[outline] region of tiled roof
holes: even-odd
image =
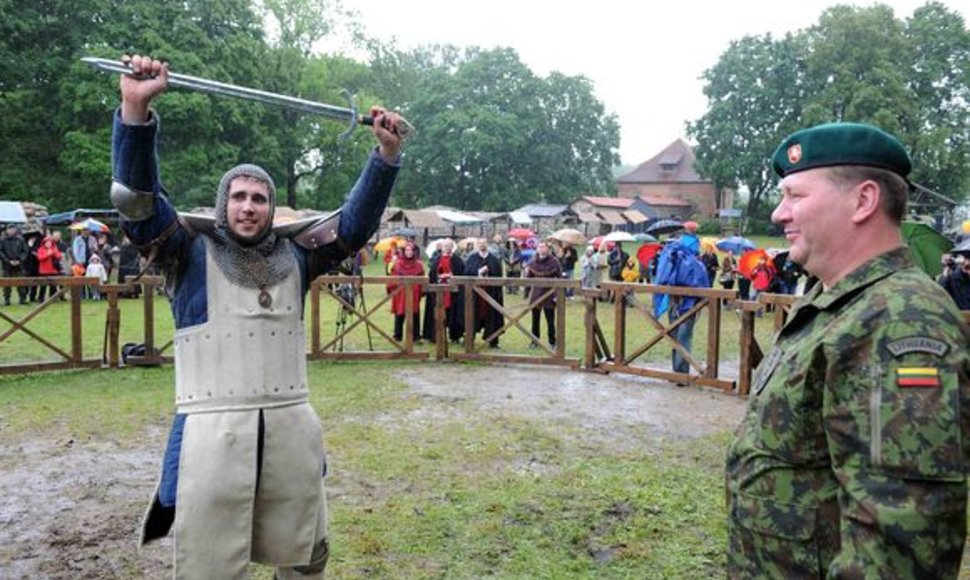
[[[708,182],[695,171],[694,166],[696,158],[692,148],[681,139],[677,139],[658,154],[640,165],[632,171],[617,178],[618,183],[687,183]]]
[[[650,219],[642,213],[636,210],[628,210],[624,211],[622,215],[629,221],[634,224],[638,224],[646,222]]]
[[[613,210],[608,210],[604,209],[596,212],[602,219],[602,221],[611,225],[626,225],[627,221],[620,212]]]
[[[625,209],[630,207],[634,200],[630,198],[602,197],[592,196],[584,196],[582,199],[595,206],[617,208]]]
[[[448,226],[435,211],[416,210],[406,209],[402,211],[409,225],[419,228],[444,228]]]

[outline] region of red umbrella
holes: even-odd
[[[659,243],[646,243],[641,245],[637,251],[637,257],[642,267],[646,269],[653,258],[662,250],[663,245]]]
[[[507,236],[517,238],[519,239],[524,240],[537,236],[531,229],[526,228],[513,228],[508,231]]]
[[[774,266],[770,257],[764,249],[749,250],[744,252],[738,261],[737,269],[745,277],[750,279],[754,269],[762,258],[764,258],[769,269],[773,271]]]

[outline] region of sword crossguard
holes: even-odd
[[[338,139],[342,141],[346,140],[353,131],[358,123],[364,123],[364,119],[358,115],[358,110],[355,98],[347,89],[342,89],[341,94],[347,99],[351,113],[350,123],[348,128],[338,136]]]

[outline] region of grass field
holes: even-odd
[[[564,425],[485,412],[462,400],[440,406],[408,392],[394,377],[407,363],[310,363],[311,401],[323,420],[331,470],[331,534],[335,538],[330,570],[335,578],[682,578],[721,574],[725,539],[722,467],[727,434],[690,439],[644,439],[641,445],[604,446],[582,440],[582,425]],[[108,440],[122,449],[139,446],[147,428],[165,428],[171,415],[172,371],[168,368],[86,371],[0,377],[0,436],[4,441],[71,440],[78,447]],[[269,569],[254,565],[254,578],[271,578]]]

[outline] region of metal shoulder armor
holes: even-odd
[[[306,250],[314,250],[338,241],[338,235],[340,219],[340,209],[324,216],[314,217],[274,226],[273,230],[279,236],[290,238],[295,243]]]
[[[110,198],[113,205],[126,220],[133,221],[141,221],[150,218],[154,213],[154,193],[135,190],[118,181],[113,181],[110,190]]]

